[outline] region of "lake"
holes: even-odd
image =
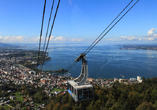
[[[126,77],[123,78],[135,78],[138,76],[145,77],[145,78],[149,77],[149,78],[153,77],[157,77],[157,51],[153,50],[126,50],[120,49],[120,46],[112,45],[100,45],[100,44],[96,46],[85,56],[87,56],[86,60],[88,61],[89,77],[93,78],[97,78],[101,77],[106,78],[111,78],[115,77],[117,78],[121,78],[121,74]],[[74,62],[75,59],[82,53],[86,50],[89,45],[90,44],[70,44],[67,43],[63,44],[50,44],[48,49],[49,55],[52,59],[50,61],[44,62],[47,63],[43,66],[43,70],[56,70],[64,68],[65,69]],[[75,77],[79,76],[79,75],[81,71],[81,61],[74,66],[74,67],[69,70],[72,75],[71,76]],[[38,47],[38,45],[35,46]]]

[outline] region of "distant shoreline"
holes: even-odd
[[[119,46],[123,46],[119,49],[130,50],[140,50],[138,49],[147,50],[157,50],[157,45],[117,45]]]

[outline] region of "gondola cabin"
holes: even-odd
[[[72,96],[75,101],[76,102],[83,101],[87,100],[94,99],[94,90],[92,85],[87,84],[83,85],[79,85],[73,80],[69,81],[68,82],[68,93]]]
[[[71,96],[72,96],[75,101],[76,102],[88,100],[94,99],[94,90],[92,85],[87,84],[88,72],[88,67],[87,62],[85,58],[85,54],[79,54],[81,55],[77,58],[76,58],[75,62],[76,61],[82,60],[82,65],[81,74],[77,78],[73,80],[69,80],[68,83],[68,91]]]

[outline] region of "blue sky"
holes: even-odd
[[[121,11],[131,0],[61,0],[59,9],[57,15],[53,30],[51,36],[51,42],[62,43],[76,42],[81,43],[90,43],[94,41],[98,36],[109,24]],[[0,0],[0,42],[9,43],[39,43],[39,38],[41,26],[42,17],[44,2],[44,0]],[[157,43],[157,13],[156,15],[157,9],[157,0],[140,0],[119,23],[103,38],[101,42],[106,42],[111,43],[115,42],[124,43]],[[45,16],[44,25],[43,36],[42,43],[44,40],[45,33],[47,26],[52,0],[47,0]],[[55,8],[56,8],[58,0],[55,0]],[[137,1],[134,0],[131,5]],[[53,11],[52,19],[54,14],[54,9]]]

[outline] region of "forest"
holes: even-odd
[[[46,109],[49,110],[156,110],[157,108],[157,77],[151,78],[147,78],[146,80],[143,76],[143,82],[138,84],[127,85],[122,83],[116,82],[115,82],[111,88],[103,87],[98,86],[100,85],[95,85],[94,88],[95,93],[94,100],[84,101],[76,103],[71,96],[67,93],[64,95],[60,95],[56,97],[53,97],[51,101],[47,104]]]

